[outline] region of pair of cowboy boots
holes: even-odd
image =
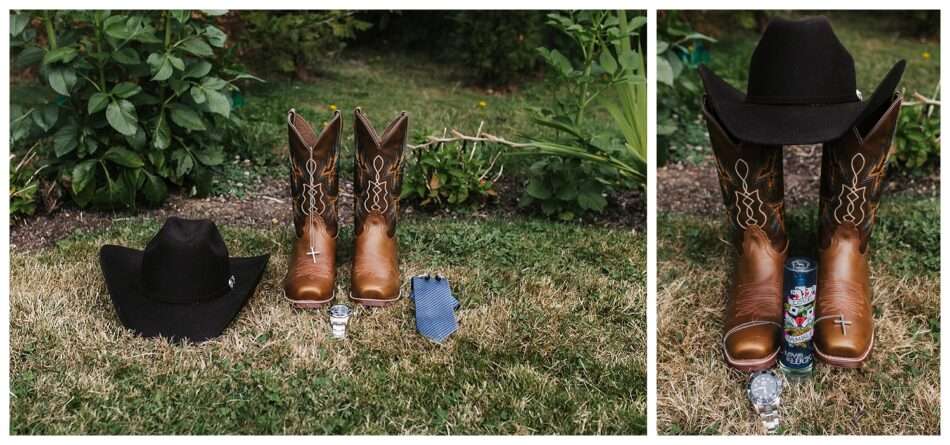
[[[823,144],[820,188],[818,269],[814,348],[817,357],[831,365],[841,367],[860,367],[870,354],[874,339],[868,259],[868,242],[879,204],[886,163],[902,100],[896,95],[889,103],[863,122],[859,122],[840,138]],[[784,221],[784,192],[782,146],[753,144],[734,140],[705,103],[703,109],[715,155],[722,194],[733,230],[734,245],[737,251],[733,280],[728,288],[723,340],[724,356],[729,365],[744,372],[770,368],[775,364],[782,342],[784,264],[788,254],[788,242]]]
[[[342,130],[342,115],[337,111],[319,134],[292,108],[288,114],[289,143],[291,167],[290,177],[296,238],[283,285],[286,297],[298,308],[318,308],[334,301],[336,285],[336,242],[339,231],[337,207],[338,191],[337,157]],[[390,123],[380,137],[360,108],[354,111],[355,156],[354,197],[355,246],[352,263],[350,299],[365,306],[385,306],[398,300],[400,285],[397,242],[395,236],[401,181],[402,156],[408,133],[408,116],[404,111]]]

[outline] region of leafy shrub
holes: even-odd
[[[367,12],[359,14],[359,18],[373,24],[372,30],[358,34],[355,45],[377,50],[382,43],[388,49],[422,53],[439,60],[453,63],[464,67],[463,74],[465,80],[488,86],[500,86],[512,84],[538,70],[542,63],[535,49],[555,37],[545,25],[546,12],[538,11],[398,11],[394,12]]]
[[[894,141],[895,151],[892,157],[892,166],[903,173],[913,175],[922,175],[931,171],[932,167],[939,164],[940,152],[940,111],[933,105],[918,104],[903,107],[899,119]]]
[[[355,17],[352,11],[314,11],[310,12],[290,11],[241,11],[239,17],[241,32],[237,33],[236,43],[242,55],[252,61],[256,67],[264,71],[274,71],[294,76],[298,79],[308,79],[312,70],[318,70],[345,48],[347,40],[354,38],[357,32],[367,29],[370,24]]]
[[[497,197],[494,185],[502,173],[502,168],[497,163],[500,153],[483,143],[461,140],[454,143],[441,142],[416,148],[411,151],[405,169],[401,198],[417,201],[423,206],[431,205],[445,207],[461,206],[475,202],[482,203],[489,199]]]
[[[543,43],[544,15],[536,12],[514,11],[467,11],[458,13],[453,17],[457,25],[454,30],[454,53],[457,60],[471,69],[475,81],[484,85],[506,85],[537,69],[540,64],[536,49]]]
[[[560,137],[555,140],[534,139],[526,145],[526,153],[544,155],[542,159],[530,165],[528,182],[520,202],[522,206],[538,205],[544,214],[568,220],[589,211],[602,212],[607,204],[606,196],[619,189],[639,187],[646,183],[646,132],[645,67],[641,53],[631,48],[631,41],[647,20],[641,15],[627,20],[625,11],[582,11],[550,14],[548,23],[565,33],[575,42],[582,59],[576,64],[556,49],[538,48],[539,52],[550,67],[556,79],[555,106],[543,111],[534,121],[542,126],[555,130]],[[618,130],[591,134],[584,121],[591,104],[605,102]],[[625,138],[625,142],[616,137],[617,132]]]
[[[705,131],[701,123],[696,122],[696,112],[699,106],[698,101],[702,94],[700,81],[696,71],[699,65],[709,61],[709,53],[704,44],[716,42],[712,38],[692,30],[690,24],[681,17],[679,11],[664,12],[659,21],[657,40],[657,58],[658,101],[657,118],[658,165],[665,165],[669,159],[688,159],[688,154],[675,150],[677,146],[705,145]]]
[[[36,67],[41,86],[26,94],[14,94],[11,112],[11,144],[44,141],[49,171],[79,206],[134,207],[140,196],[153,205],[165,200],[169,183],[188,188],[194,194],[207,194],[211,181],[210,169],[223,162],[225,129],[240,122],[232,111],[231,93],[238,89],[234,82],[250,75],[222,70],[216,64],[215,49],[224,47],[227,37],[210,19],[214,12],[196,13],[184,11],[148,12],[66,11],[35,13],[20,12],[11,16],[11,45],[16,51],[15,67]],[[28,25],[36,18],[46,32],[40,33]]]

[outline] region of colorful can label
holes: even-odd
[[[813,363],[812,339],[814,332],[817,271],[817,264],[813,259],[802,257],[793,257],[786,261],[784,269],[784,324],[783,347],[780,356],[780,365],[786,369],[806,372],[811,370]]]

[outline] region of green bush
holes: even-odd
[[[457,61],[472,69],[472,76],[477,83],[484,85],[506,85],[536,70],[540,61],[535,48],[543,44],[544,15],[536,12],[512,11],[465,11],[453,16],[456,26],[454,30],[454,53]]]
[[[628,19],[625,11],[582,11],[550,14],[548,23],[570,37],[582,56],[580,62],[573,62],[557,49],[541,48],[537,49],[554,73],[555,106],[541,111],[535,122],[541,126],[555,130],[558,136],[554,141],[537,137],[522,147],[522,153],[543,156],[529,168],[529,178],[520,202],[522,206],[538,206],[544,214],[568,220],[588,212],[602,212],[608,204],[606,197],[618,190],[644,186],[646,178],[646,74],[643,56],[631,43],[647,20],[641,15]],[[605,131],[592,134],[585,122],[591,106],[596,103],[604,104],[614,122],[616,131]]]
[[[357,32],[367,29],[371,24],[354,17],[354,13],[349,11],[315,11],[311,12],[289,11],[241,11],[238,16],[241,32],[236,33],[236,44],[241,55],[263,72],[279,72],[303,80],[308,79],[311,72],[322,68],[346,47],[346,41],[355,37]]]
[[[141,197],[152,205],[165,200],[169,184],[188,188],[192,194],[206,194],[211,184],[211,169],[224,161],[224,128],[232,128],[241,121],[233,114],[231,93],[238,89],[234,82],[250,75],[223,70],[216,64],[215,49],[224,47],[227,35],[210,20],[217,12],[168,11],[164,12],[52,11],[34,13],[22,12],[11,15],[11,45],[16,55],[14,67],[35,67],[41,85],[28,94],[15,94],[11,111],[11,145],[43,142],[48,171],[80,207],[134,207]],[[43,33],[28,25],[37,18]]]
[[[684,147],[703,146],[706,142],[705,130],[702,124],[695,122],[702,95],[702,86],[696,70],[700,64],[708,63],[710,57],[705,44],[715,42],[712,38],[694,31],[686,20],[676,11],[670,11],[660,15],[657,36],[657,66],[658,94],[657,121],[658,165],[665,165],[669,160],[690,160],[690,152],[685,152]]]
[[[546,13],[542,11],[397,11],[393,12],[367,12],[359,14],[359,18],[373,24],[373,29],[358,34],[355,45],[375,50],[382,46],[390,50],[421,53],[438,60],[452,63],[464,68],[460,71],[466,81],[494,87],[512,84],[537,71],[543,64],[535,49],[555,37],[545,25]]]
[[[934,166],[939,165],[940,153],[940,111],[936,106],[919,104],[903,107],[899,119],[894,142],[895,151],[892,157],[892,167],[905,174],[919,176],[933,171]]]
[[[493,186],[502,173],[498,160],[500,151],[484,143],[462,140],[451,143],[442,142],[413,149],[408,157],[404,172],[404,181],[402,187],[401,198],[418,202],[421,206],[458,207],[473,204],[480,204],[498,196]]]

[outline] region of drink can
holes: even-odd
[[[812,339],[814,334],[816,289],[817,285],[817,262],[810,258],[804,257],[792,257],[787,260],[784,267],[784,284],[783,288],[784,304],[784,322],[782,350],[779,359],[779,366],[787,374],[804,376],[811,374],[814,358],[813,354]]]

